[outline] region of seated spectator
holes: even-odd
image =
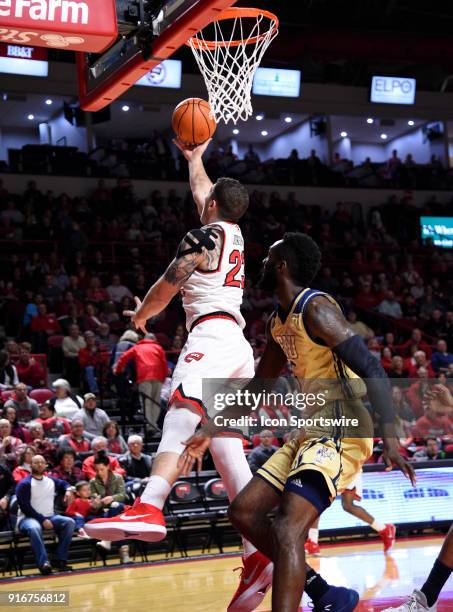
[[[45,437],[50,440],[55,442],[61,435],[68,434],[71,432],[70,423],[67,419],[55,415],[55,406],[50,401],[43,404],[40,406],[39,418],[35,420],[42,425]]]
[[[15,485],[15,482],[10,470],[0,464],[0,530],[6,530],[11,527],[8,520],[9,516],[8,510],[11,497],[13,493]]]
[[[387,291],[385,299],[380,302],[377,308],[378,312],[387,316],[399,319],[403,317],[401,306],[396,299],[393,291]]]
[[[73,449],[60,450],[57,458],[58,464],[54,467],[50,473],[53,477],[57,478],[66,482],[73,486],[78,482],[83,479],[83,474],[81,469],[75,465],[76,455]]]
[[[128,437],[127,445],[128,451],[118,459],[120,463],[126,472],[125,478],[126,480],[126,489],[134,493],[134,495],[139,496],[145,487],[150,477],[152,460],[151,456],[143,454],[143,439],[138,435],[133,434]]]
[[[278,447],[273,446],[272,442],[274,435],[270,430],[264,430],[260,432],[260,444],[251,451],[252,452],[246,457],[253,475],[278,449]]]
[[[52,384],[52,386],[55,390],[56,397],[50,399],[50,403],[55,406],[55,411],[57,416],[71,420],[81,408],[83,404],[82,398],[71,391],[71,387],[68,381],[61,378],[56,380]]]
[[[111,362],[112,368],[115,368],[121,355],[134,346],[139,340],[139,336],[135,331],[131,330],[126,330],[119,339],[118,343],[115,346],[111,356]]]
[[[11,435],[11,423],[6,419],[0,419],[0,464],[12,471],[17,465],[20,453],[22,450],[24,445],[21,440]]]
[[[85,522],[97,517],[95,515],[100,506],[100,503],[96,503],[91,498],[90,484],[85,481],[79,481],[75,486],[75,499],[66,507],[65,515],[71,517],[75,523],[75,527],[78,531],[78,537],[89,538],[84,529]]]
[[[25,442],[26,432],[24,428],[19,422],[17,416],[17,412],[14,406],[9,406],[4,408],[4,416],[11,424],[11,435],[19,439],[23,442]]]
[[[360,335],[364,340],[368,340],[374,337],[375,335],[374,331],[368,326],[363,322],[357,319],[357,315],[355,311],[350,310],[347,315],[347,318],[350,326],[356,334]]]
[[[415,452],[413,456],[413,461],[428,461],[446,459],[446,453],[442,450],[438,438],[429,436],[426,440],[423,448]]]
[[[99,393],[99,382],[107,372],[108,362],[108,353],[101,351],[94,332],[90,331],[86,331],[84,335],[86,347],[79,350],[79,364],[83,380],[91,393]]]
[[[17,523],[19,532],[28,536],[36,559],[39,571],[44,575],[50,574],[53,567],[60,571],[71,571],[72,567],[67,565],[67,561],[69,549],[75,524],[71,518],[55,514],[54,501],[56,494],[63,494],[65,502],[70,503],[73,495],[68,491],[69,485],[64,481],[44,475],[47,468],[46,460],[40,455],[36,455],[32,458],[31,469],[31,475],[23,479],[16,487],[16,492],[19,509]],[[57,535],[59,543],[56,553],[56,557],[50,564],[42,535],[42,531],[52,529]]]
[[[126,500],[126,494],[124,480],[122,475],[113,472],[110,459],[107,455],[105,450],[99,450],[94,458],[94,464],[95,476],[90,479],[90,487],[91,495],[96,502],[101,504],[100,509],[104,517],[112,517],[121,513],[124,509],[124,504]],[[123,544],[120,548],[120,557],[121,563],[129,563],[129,548],[127,544]],[[97,545],[105,550],[110,550],[111,546],[111,542],[107,541],[101,541]]]
[[[408,373],[404,366],[404,362],[403,358],[399,355],[394,355],[391,361],[391,365],[388,374],[389,378],[408,378]]]
[[[45,436],[42,424],[36,421],[31,421],[25,425],[27,432],[26,439],[26,443],[35,447],[36,451],[40,454],[44,456],[48,464],[53,465],[56,463],[57,449],[56,444],[45,438]]]
[[[101,324],[101,320],[97,317],[97,311],[94,305],[88,302],[85,307],[85,313],[82,320],[82,325],[85,332],[90,331],[94,333],[98,330]],[[85,339],[86,341],[86,334]]]
[[[107,448],[110,453],[118,455],[122,455],[126,452],[128,448],[124,439],[120,434],[118,424],[114,421],[108,421],[103,428],[102,434],[107,440]]]
[[[410,385],[406,390],[406,398],[415,417],[418,418],[424,414],[424,405],[427,399],[430,389],[430,385],[428,379],[428,373],[425,367],[420,367],[417,371],[417,376],[418,380]]]
[[[19,384],[19,381],[16,368],[13,364],[10,363],[10,357],[7,351],[2,350],[0,353],[0,391],[12,389]]]
[[[392,390],[392,394],[396,415],[404,422],[411,423],[415,423],[415,417],[413,412],[409,404],[406,399],[402,390],[399,386],[393,386]]]
[[[70,422],[71,433],[62,435],[59,439],[58,443],[60,450],[67,450],[72,449],[77,454],[90,452],[92,435],[84,433],[84,424],[81,418],[76,417]]]
[[[416,421],[413,432],[414,437],[421,438],[433,437],[451,439],[453,435],[453,422],[446,413],[446,410],[444,409],[438,404],[431,401],[428,401],[425,407],[423,416],[422,416]]]
[[[381,360],[381,364],[385,371],[388,373],[391,367],[392,363],[392,353],[390,348],[385,346],[382,350]]]
[[[35,446],[26,445],[23,449],[19,455],[18,465],[13,471],[13,476],[15,483],[19,483],[23,479],[31,474],[31,462],[36,453]]]
[[[448,372],[450,364],[453,364],[453,353],[448,352],[447,347],[446,341],[441,339],[437,341],[436,347],[436,351],[432,354],[431,363],[432,367],[436,374],[444,372]]]
[[[80,350],[86,347],[86,341],[80,333],[79,325],[73,324],[69,326],[69,335],[64,337],[62,347],[64,358],[64,368],[65,374],[72,385],[79,386],[80,382],[80,377],[79,354]]]
[[[410,357],[417,350],[424,351],[427,357],[431,359],[431,348],[429,344],[422,339],[422,333],[420,329],[414,328],[411,334],[410,339],[403,344],[398,347],[399,351],[404,356]]]
[[[38,304],[38,315],[32,318],[30,326],[30,331],[32,332],[34,349],[40,353],[46,353],[48,345],[48,338],[53,335],[57,335],[61,333],[61,328],[59,323],[54,314],[49,314],[47,311],[47,307],[45,303]]]
[[[35,419],[39,416],[39,408],[38,404],[35,400],[28,397],[28,389],[24,383],[19,383],[15,388],[13,395],[9,398],[5,404],[5,409],[11,406],[15,408],[19,421],[25,423]]]
[[[120,465],[116,457],[110,454],[107,449],[107,439],[101,436],[96,436],[91,443],[91,449],[94,454],[86,458],[83,462],[82,469],[85,479],[90,480],[96,475],[94,466],[95,456],[98,451],[104,451],[109,461],[111,471],[122,476],[125,474],[125,470]]]
[[[101,352],[107,352],[110,354],[113,349],[115,345],[118,337],[110,333],[110,327],[108,323],[101,323],[97,331],[97,339],[99,346]]]
[[[127,363],[132,360],[135,364],[136,370],[136,380],[145,416],[150,429],[153,434],[161,432],[157,425],[161,409],[160,400],[160,396],[162,385],[165,380],[167,372],[167,360],[165,352],[161,346],[156,340],[154,334],[146,334],[145,338],[137,343],[136,345],[121,356],[117,364],[112,370],[115,375],[120,374],[125,368]]]
[[[110,418],[105,411],[97,407],[97,402],[95,394],[91,393],[86,393],[84,397],[83,407],[72,417],[79,419],[83,422],[84,431],[92,436],[102,436],[105,425],[110,422]]]
[[[19,360],[16,363],[17,374],[20,382],[32,388],[45,387],[47,382],[45,373],[43,369],[31,354],[31,344],[23,342],[20,346]]]
[[[90,286],[87,291],[86,295],[86,299],[90,302],[96,303],[109,301],[110,298],[108,292],[102,286],[99,277],[93,276],[90,281]]]
[[[367,345],[368,349],[373,356],[378,360],[380,360],[381,356],[381,351],[380,346],[378,341],[375,337],[368,340]]]
[[[111,284],[106,288],[106,290],[111,300],[115,303],[119,304],[124,297],[128,297],[132,299],[134,298],[131,292],[126,286],[121,284],[121,280],[119,275],[113,275]]]
[[[429,378],[435,378],[435,373],[430,363],[427,359],[426,355],[424,351],[419,350],[414,353],[412,358],[407,360],[407,364],[408,373],[410,378],[414,378],[418,376],[418,369],[422,368],[426,369]]]

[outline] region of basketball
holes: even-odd
[[[172,127],[179,140],[185,144],[192,146],[201,144],[213,136],[217,126],[210,106],[208,102],[199,98],[189,98],[179,103],[174,111],[172,119]]]

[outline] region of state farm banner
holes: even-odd
[[[115,0],[0,0],[0,42],[88,52],[100,52],[107,48],[116,40],[118,32],[117,25]]]

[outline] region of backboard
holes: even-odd
[[[192,36],[205,27],[221,12],[234,4],[235,0],[170,0],[158,1],[140,0],[136,1],[124,0],[116,0],[117,16],[120,37],[117,42],[101,55],[77,52],[77,66],[81,109],[93,112],[100,110],[119,97],[147,73],[164,60],[168,58]]]

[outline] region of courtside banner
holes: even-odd
[[[439,383],[437,379],[420,378],[376,379],[345,378],[339,379],[303,379],[292,377],[280,377],[276,379],[203,379],[202,390],[202,402],[206,414],[218,431],[218,435],[235,434],[250,437],[265,429],[270,430],[277,437],[284,439],[298,431],[303,438],[367,438],[396,437],[402,439],[412,439],[414,446],[432,436],[437,438],[441,447],[453,446],[452,423],[453,399],[447,386]],[[380,398],[385,398],[385,402],[379,404]],[[373,406],[373,396],[378,405]],[[390,411],[385,409],[390,405]]]
[[[118,35],[115,0],[0,0],[0,41],[12,44],[38,46],[88,52],[101,52],[111,45],[116,39]]]

